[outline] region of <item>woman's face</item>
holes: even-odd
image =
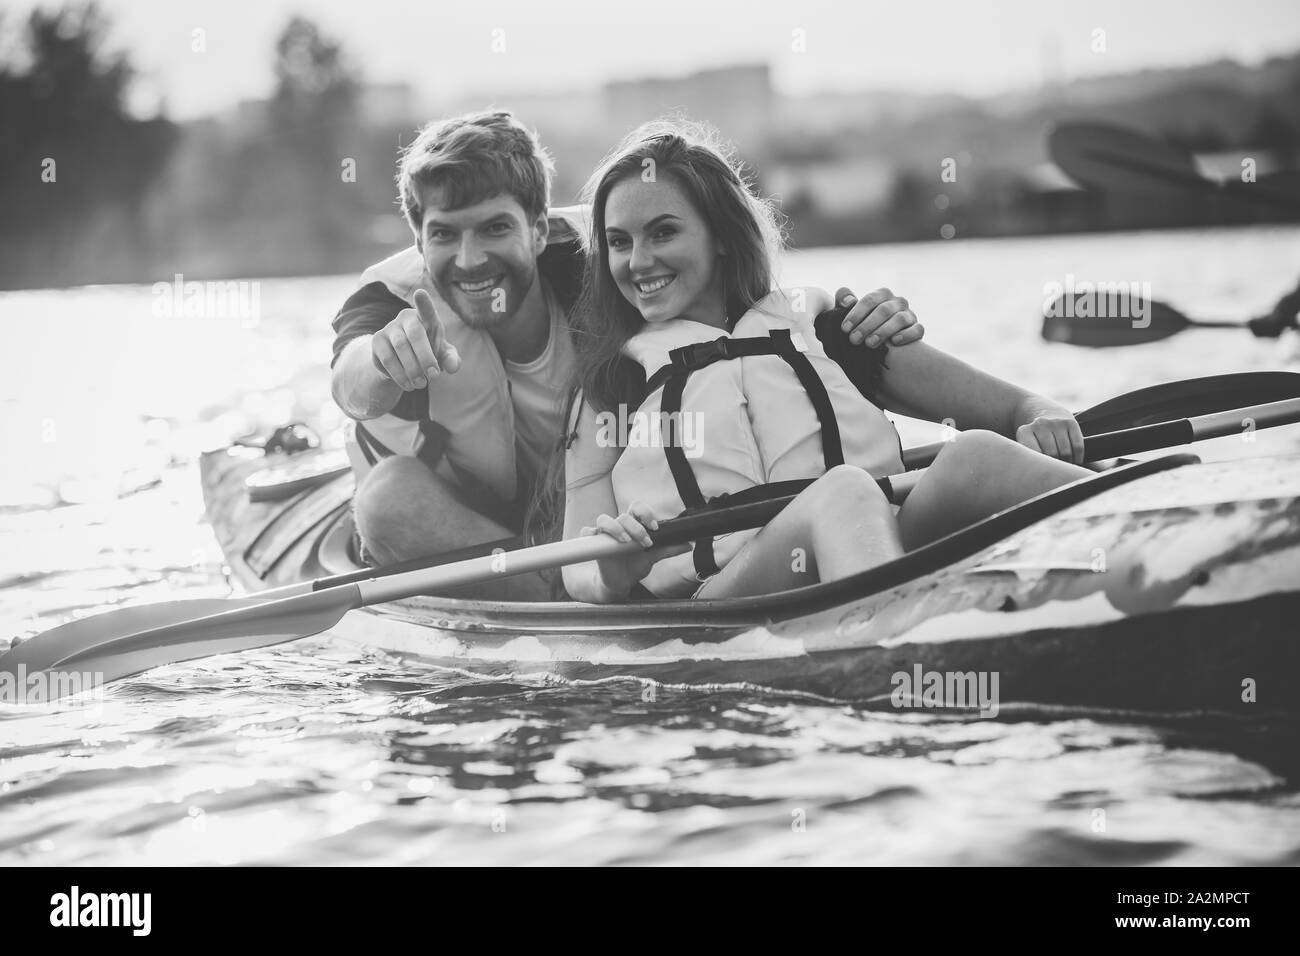
[[[660,177],[656,182],[645,182],[635,174],[618,182],[609,193],[605,207],[605,238],[611,276],[624,297],[640,312],[646,322],[661,322],[680,317],[722,328],[726,324],[719,269],[720,248],[710,228],[672,177]]]

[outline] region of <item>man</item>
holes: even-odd
[[[572,361],[567,317],[576,304],[584,262],[579,236],[586,228],[581,208],[549,210],[552,162],[534,134],[507,112],[483,112],[432,123],[405,149],[399,164],[399,198],[416,243],[368,270],[333,322],[332,397],[355,423],[349,450],[358,479],[355,514],[364,559],[379,566],[519,535],[525,503],[562,433],[563,390]],[[855,303],[847,318],[855,343],[872,338],[900,345],[920,339],[924,332],[905,301],[883,288]],[[508,600],[546,600],[550,589],[539,575],[520,575],[477,587],[472,596]]]

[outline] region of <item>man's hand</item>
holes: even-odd
[[[371,337],[372,360],[379,371],[405,392],[425,388],[433,378],[442,373],[455,373],[460,366],[460,358],[456,349],[446,338],[441,320],[437,316],[432,297],[421,288],[414,295],[415,308],[404,309],[381,330]]]
[[[851,307],[842,324],[843,331],[850,333],[850,343],[876,347],[887,340],[891,345],[902,346],[922,339],[924,330],[904,298],[895,296],[888,288],[877,289],[859,300],[849,288],[840,288],[834,299],[838,306]]]

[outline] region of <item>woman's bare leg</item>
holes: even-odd
[[[887,499],[868,473],[851,465],[834,468],[808,488],[748,542],[720,573],[709,579],[697,597],[714,598],[764,595],[823,581],[837,580],[893,559],[903,552],[895,517]]]
[[[897,518],[903,544],[910,551],[952,532],[1056,487],[1093,474],[1091,470],[1046,456],[1012,440],[988,431],[975,430],[962,433],[943,449],[907,498]]]

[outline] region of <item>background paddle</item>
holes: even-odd
[[[108,627],[96,638],[88,628],[63,626],[25,641],[0,656],[0,680],[24,689],[31,675],[40,672],[96,674],[108,682],[155,667],[223,653],[269,646],[318,634],[335,625],[350,610],[507,576],[633,552],[640,546],[599,535],[568,540],[335,586],[125,633],[109,633]],[[1240,433],[1247,418],[1256,430],[1300,421],[1300,397],[1292,399],[1087,437],[1086,460],[1094,460]],[[763,525],[794,499],[793,495],[665,521],[652,536],[657,544],[670,544]],[[919,478],[919,472],[879,479],[882,489],[893,501],[901,501]]]
[[[1183,148],[1129,128],[1098,122],[1069,122],[1058,124],[1048,135],[1049,154],[1061,169],[1084,186],[1118,196],[1165,197],[1191,196],[1220,198],[1233,203],[1265,204],[1300,211],[1300,173],[1291,170],[1269,173],[1248,183],[1237,177],[1220,180],[1207,177],[1198,166],[1194,157]]]
[[[1300,172],[1290,171],[1269,174],[1249,183],[1238,179],[1214,180],[1203,175],[1190,152],[1132,129],[1107,124],[1078,122],[1059,124],[1047,137],[1051,157],[1066,173],[1086,187],[1122,198],[1129,196],[1168,201],[1190,198],[1279,206],[1300,211]],[[1283,297],[1269,314],[1244,321],[1195,320],[1160,300],[1144,300],[1118,288],[1092,289],[1063,293],[1044,307],[1043,339],[1088,347],[1115,347],[1158,341],[1189,328],[1248,328],[1256,337],[1277,337],[1287,328],[1295,328],[1300,306],[1300,286]]]
[[[1162,301],[1133,296],[1130,290],[1119,288],[1117,284],[1098,283],[1097,288],[1060,295],[1044,309],[1041,333],[1044,340],[1094,348],[1136,345],[1163,339],[1189,328],[1221,328],[1248,329],[1257,337],[1277,338],[1287,328],[1296,328],[1296,314],[1300,309],[1300,286],[1285,296],[1270,314],[1245,321],[1194,320]]]

